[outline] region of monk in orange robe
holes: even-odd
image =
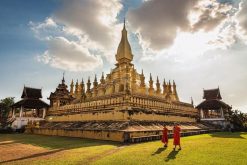
[[[164,143],[164,147],[167,147],[168,143],[168,130],[164,124],[164,127],[162,133],[163,133],[162,136],[162,142]]]
[[[177,145],[179,146],[179,149],[177,150],[181,150],[180,139],[180,135],[181,127],[180,129],[179,124],[175,124],[174,128],[173,129],[173,141],[174,139],[173,143],[174,145],[174,149],[172,150],[175,150]]]

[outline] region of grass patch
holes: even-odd
[[[212,164],[221,164],[228,165],[236,164],[241,165],[241,164],[245,165],[247,161],[247,133],[229,133],[219,132],[221,133],[206,134],[194,136],[185,137],[181,139],[182,147],[182,151],[173,151],[172,140],[169,140],[169,145],[167,149],[163,148],[161,142],[151,142],[139,144],[127,147],[115,154],[104,158],[93,163],[96,164],[140,164],[187,164],[203,164],[207,165]]]
[[[50,136],[19,134],[8,134],[0,135],[0,161],[4,164],[83,164],[94,164],[99,165],[103,164],[107,165],[112,164],[124,165],[133,164],[191,164],[203,164],[207,165],[214,164],[225,164],[223,165],[232,164],[245,165],[247,161],[247,133],[237,133],[220,132],[218,133],[207,134],[185,137],[181,138],[182,150],[180,151],[172,151],[172,141],[170,138],[168,148],[163,148],[160,141],[149,142],[122,146],[122,144],[114,142],[75,138]],[[13,149],[20,153],[17,155],[6,154],[4,155],[10,158],[2,157],[4,152],[9,152]],[[25,155],[26,150],[34,151]],[[21,153],[21,149],[23,149],[23,154]]]
[[[85,147],[89,147],[105,145],[112,145],[119,146],[120,144],[116,142],[103,141],[90,139],[86,139],[69,137],[49,136],[40,135],[28,134],[4,134],[0,136],[0,142],[3,141],[11,140],[16,143],[30,144],[32,145],[41,147],[49,149],[71,149]]]

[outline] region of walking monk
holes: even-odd
[[[164,125],[162,139],[163,144],[164,142],[164,147],[167,147],[168,143],[168,128],[167,130],[166,125]]]
[[[174,129],[173,127],[173,131],[174,135],[173,133],[173,138],[174,142],[173,140],[174,147],[173,150],[175,150],[177,145],[179,146],[179,149],[177,150],[181,150],[180,139],[180,135],[181,127],[180,129],[179,124],[175,124]]]

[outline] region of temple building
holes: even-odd
[[[228,124],[228,120],[227,122],[226,117],[228,115],[230,110],[231,110],[231,106],[222,101],[222,99],[219,88],[215,88],[217,89],[213,89],[203,90],[203,99],[206,99],[198,105],[195,107],[198,109],[200,116],[200,120],[202,121],[211,123],[216,125],[220,125],[224,127]]]
[[[121,40],[118,46],[116,56],[115,54],[116,61],[115,68],[111,70],[107,75],[103,73],[99,78],[95,75],[93,80],[89,78],[85,81],[77,82],[71,81],[69,92],[65,83],[64,77],[55,92],[51,94],[49,98],[51,103],[45,122],[40,124],[39,127],[32,128],[32,132],[40,134],[66,136],[90,138],[125,142],[143,140],[159,139],[164,124],[168,125],[170,131],[172,132],[174,122],[179,122],[184,132],[207,129],[202,125],[197,125],[197,119],[199,118],[197,109],[194,108],[192,104],[180,101],[177,91],[175,81],[161,81],[159,77],[153,78],[152,74],[147,78],[144,76],[143,69],[139,74],[132,62],[134,56],[131,49],[127,36],[127,31],[124,23]],[[148,83],[144,80],[148,79]]]
[[[42,89],[39,89],[27,87],[24,86],[23,91],[21,97],[22,99],[14,104],[12,106],[12,113],[11,117],[13,122],[12,124],[12,128],[16,129],[20,129],[28,124],[28,122],[43,121],[46,116],[47,110],[49,106],[48,104],[41,100],[42,96]]]
[[[57,107],[65,105],[70,104],[74,99],[73,95],[71,95],[67,88],[67,85],[65,83],[64,74],[63,77],[61,84],[59,84],[55,91],[56,92],[51,92],[50,97],[48,98],[50,101],[50,106],[53,107]]]

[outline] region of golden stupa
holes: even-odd
[[[82,79],[81,84],[77,81],[75,85],[72,79],[69,92],[65,83],[64,77],[55,92],[50,94],[50,107],[47,114],[45,123],[40,123],[38,127],[34,127],[29,131],[40,134],[79,137],[108,140],[126,142],[159,139],[164,124],[168,125],[168,129],[172,130],[172,123],[179,122],[183,130],[191,131],[204,129],[202,125],[197,124],[198,112],[191,103],[185,103],[180,101],[176,90],[176,85],[174,81],[172,83],[163,81],[163,90],[158,78],[154,81],[150,73],[148,86],[145,82],[145,77],[143,73],[138,73],[132,63],[133,57],[130,44],[128,40],[126,28],[124,23],[121,40],[118,47],[116,57],[117,62],[115,67],[108,75],[102,75],[98,83],[96,75],[91,87],[90,77],[85,85]]]

